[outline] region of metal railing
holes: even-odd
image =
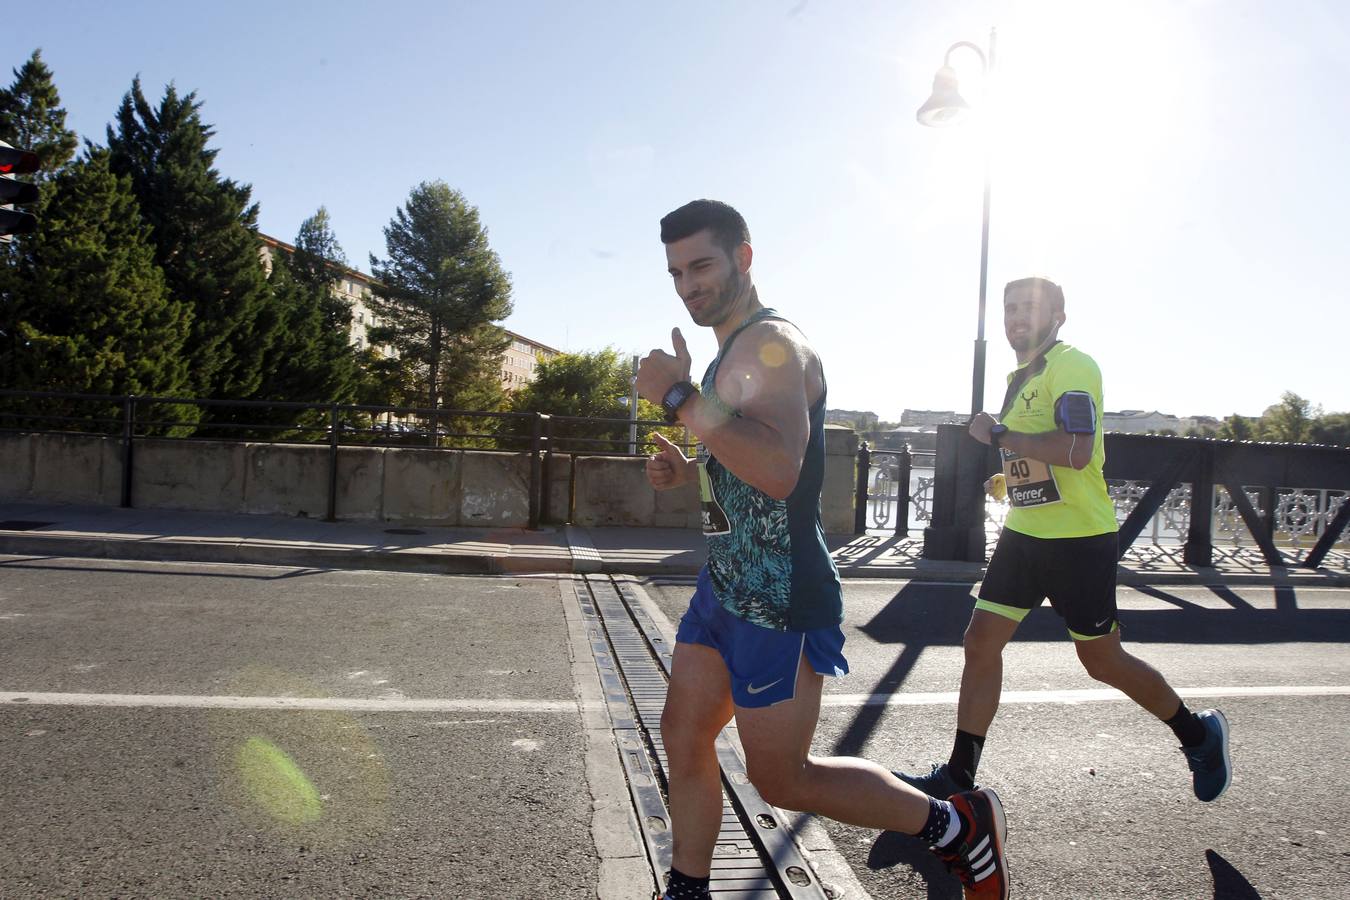
[[[1116,505],[1122,555],[1146,532],[1155,543],[1180,544],[1187,565],[1211,566],[1216,534],[1238,542],[1245,531],[1271,566],[1289,565],[1288,550],[1303,567],[1317,567],[1334,544],[1350,542],[1345,528],[1350,517],[1350,448],[1314,445],[1259,443],[1149,435],[1107,434],[1105,477]],[[995,535],[1001,520],[991,514],[981,484],[992,468],[990,450],[967,435],[963,426],[941,426],[924,554],[939,559],[983,560],[991,526]],[[1302,542],[1311,539],[1314,545],[1306,549]]]
[[[660,428],[686,451],[691,447],[688,431],[662,421],[564,416],[550,414],[354,404],[205,399],[198,398],[19,391],[0,388],[0,432],[85,435],[118,438],[122,455],[121,506],[131,507],[136,442],[149,439],[192,441],[239,440],[262,443],[328,446],[327,521],[336,520],[339,448],[346,446],[405,447],[432,450],[480,450],[530,454],[529,528],[549,519],[548,501],[551,464],[554,455],[642,456],[653,445],[649,433]],[[575,489],[575,465],[570,466],[569,496]]]

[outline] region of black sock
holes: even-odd
[[[696,878],[685,875],[673,867],[668,874],[666,891],[663,895],[663,900],[705,900],[710,897],[709,888],[710,877]]]
[[[957,784],[966,790],[973,789],[975,776],[985,740],[984,736],[976,735],[957,729],[948,765],[949,774]]]
[[[960,814],[953,804],[947,801],[929,797],[929,813],[924,826],[916,837],[932,846],[942,847],[951,841],[943,842],[950,832],[954,833],[953,841],[965,831],[964,824],[960,819]],[[957,820],[955,829],[951,828],[953,817]]]
[[[1171,717],[1165,720],[1183,746],[1188,747],[1194,747],[1203,743],[1207,736],[1207,732],[1203,724],[1187,707],[1183,700],[1179,706],[1177,712]]]

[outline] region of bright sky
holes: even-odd
[[[800,325],[825,361],[832,408],[870,409],[892,420],[905,408],[967,409],[977,315],[983,147],[994,148],[986,405],[996,405],[1013,356],[1001,334],[1001,285],[1040,272],[1065,286],[1068,321],[1060,336],[1090,352],[1103,368],[1107,409],[1154,408],[1179,415],[1257,414],[1290,389],[1332,411],[1350,410],[1350,311],[1343,279],[1350,238],[1350,6],[1339,0],[1063,0],[773,0],[630,2],[149,3],[43,2],[11,17],[0,35],[0,76],[41,46],[76,131],[98,141],[137,72],[154,101],[169,81],[203,99],[224,175],[252,185],[262,230],[285,241],[323,203],[353,264],[368,272],[368,253],[384,254],[382,229],[419,180],[443,179],[476,206],[513,281],[515,310],[506,327],[560,349],[646,352],[682,326],[700,373],[716,343],[689,322],[667,276],[657,222],[668,210],[703,195],[733,203],[750,222],[760,297]],[[974,52],[953,54],[965,95],[984,102],[984,119],[939,131],[914,121],[949,44],[987,41],[997,26],[997,67],[986,91]]]

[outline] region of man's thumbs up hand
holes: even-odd
[[[686,482],[689,477],[689,467],[694,463],[685,457],[680,448],[658,431],[651,434],[658,451],[649,457],[646,464],[646,473],[650,483],[658,490],[665,490],[676,487]]]
[[[636,384],[640,395],[651,402],[659,404],[671,386],[680,381],[688,381],[691,367],[691,360],[686,343],[678,328],[672,330],[673,355],[659,348],[655,348],[639,362]]]

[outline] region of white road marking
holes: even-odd
[[[26,692],[0,691],[0,705],[35,705],[220,709],[328,710],[352,712],[458,712],[481,713],[577,713],[583,711],[580,702],[570,700],[474,699],[396,699],[229,696]]]
[[[1350,686],[1225,686],[1175,689],[1181,697],[1225,698],[1350,696]],[[905,692],[894,694],[826,694],[821,701],[823,707],[956,705],[959,697],[958,692]],[[1078,703],[1129,700],[1127,696],[1114,689],[1004,691],[1001,696],[1001,704],[1074,704]]]

